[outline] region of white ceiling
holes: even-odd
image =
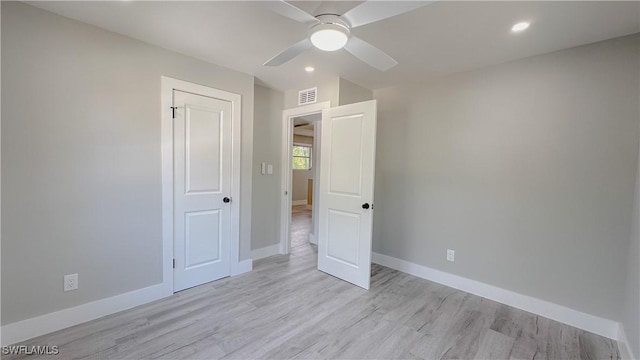
[[[340,76],[370,89],[376,89],[405,82],[424,81],[440,76],[634,33],[640,32],[640,2],[582,1],[556,2],[503,1],[495,2],[473,1],[469,2],[447,1],[436,2],[402,15],[353,29],[354,34],[378,47],[396,59],[400,64],[386,72],[380,72],[362,63],[343,50],[328,53],[313,49],[279,67],[273,68],[261,66],[264,62],[285,48],[307,36],[306,26],[267,10],[256,2],[233,1],[219,2],[154,2],[116,1],[112,2],[28,2],[35,6],[159,46],[256,76],[259,83],[281,90],[296,89],[314,85],[325,77]],[[330,2],[305,1],[293,3],[313,14],[330,11],[345,12],[359,2]],[[523,33],[513,34],[509,31],[513,24],[523,20],[531,21],[531,27]],[[317,69],[313,74],[306,74],[303,67],[310,64]]]

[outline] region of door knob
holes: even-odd
[[[370,207],[370,205],[368,203],[364,203],[362,206],[363,209],[369,209]]]
[[[224,203],[228,203],[232,200],[230,198],[226,197],[224,197],[223,200]]]

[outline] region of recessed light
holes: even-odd
[[[514,24],[511,29],[512,32],[521,32],[529,28],[530,24],[529,22],[521,22]]]
[[[303,69],[308,73],[310,73],[314,72],[315,68],[312,66],[307,66]]]

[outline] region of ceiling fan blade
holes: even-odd
[[[426,5],[435,1],[365,1],[340,17],[347,20],[352,28],[378,21],[410,11]]]
[[[303,23],[309,24],[314,23],[319,21],[315,17],[293,5],[282,0],[272,1],[260,1],[259,3],[264,7],[276,13],[294,20]]]
[[[354,36],[351,36],[344,48],[350,53],[362,61],[375,68],[381,71],[385,71],[393,67],[398,64],[397,61],[379,49],[372,45]]]
[[[291,46],[269,60],[263,64],[266,66],[278,66],[285,63],[294,58],[306,50],[307,50],[313,46],[309,38],[307,38]]]

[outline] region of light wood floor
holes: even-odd
[[[310,209],[307,209],[307,205],[297,205],[292,207],[291,236],[291,247],[307,246],[309,242],[309,235],[311,227],[312,218],[311,215],[312,213]]]
[[[553,321],[381,266],[373,265],[371,290],[366,291],[316,270],[316,249],[305,241],[293,242],[291,256],[276,256],[256,261],[253,272],[236,277],[224,279],[180,292],[169,298],[28,341],[29,345],[59,345],[61,354],[46,359],[216,359],[293,358],[426,359],[618,359],[619,355],[615,342]],[[299,214],[298,220],[309,215]]]

